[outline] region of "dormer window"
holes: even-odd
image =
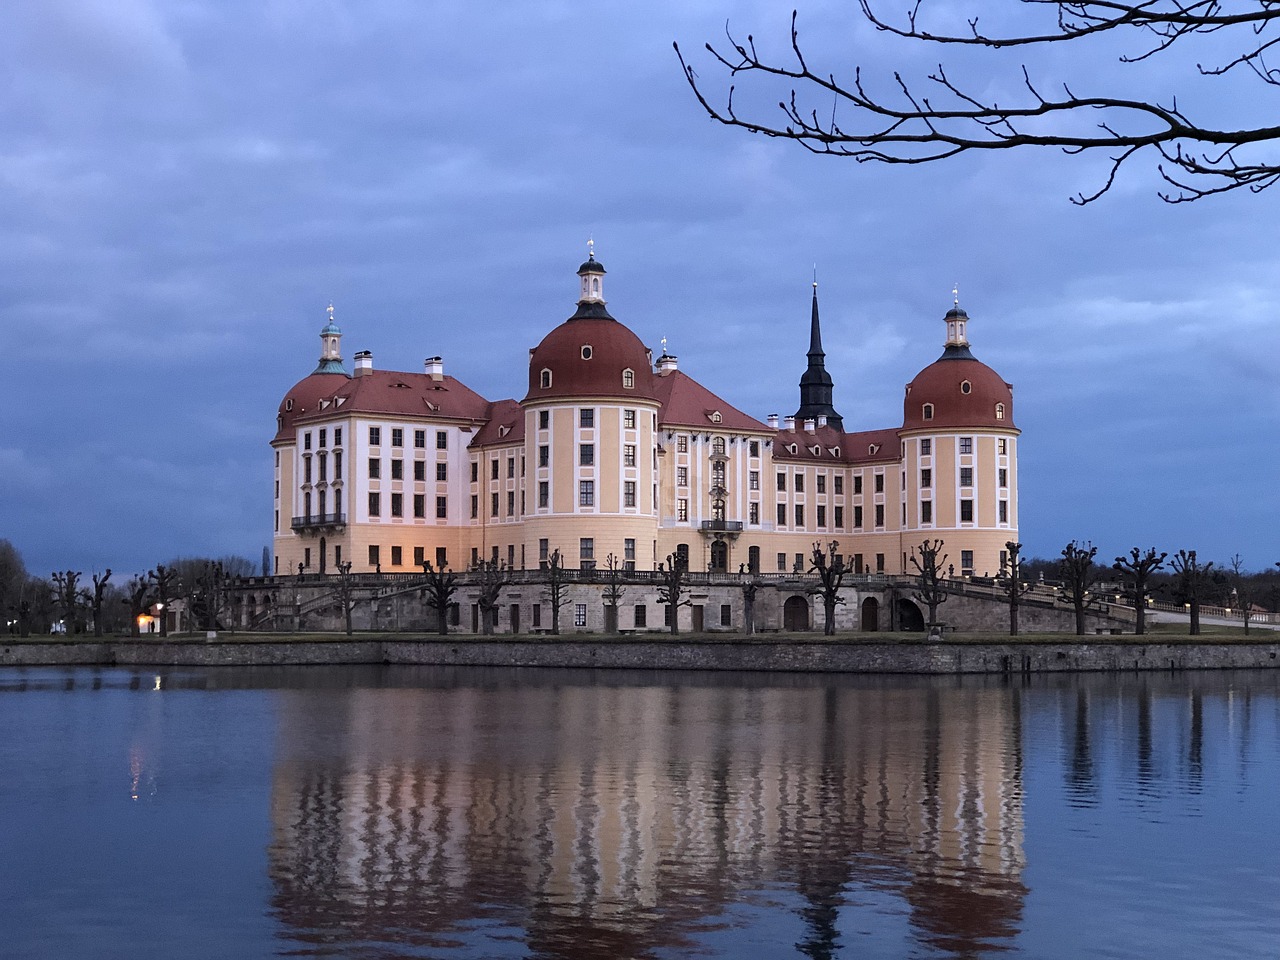
[[[922,416],[925,421],[932,420],[934,416],[934,404],[923,404]]]
[[[583,345],[581,348],[581,358],[584,360],[591,360],[593,351],[591,345]]]
[[[710,418],[711,422],[718,424],[722,422],[722,416],[719,411],[711,412]]]
[[[995,419],[999,420],[1003,420],[1005,415],[1005,407],[1003,403],[997,403],[995,406]]]
[[[633,370],[629,368],[622,371],[622,384],[624,389],[633,389],[635,385],[635,375]]]
[[[963,394],[967,395],[971,393],[972,389],[972,385],[970,381],[965,380],[961,382],[960,388],[962,393]]]
[[[794,455],[798,452],[798,445],[794,443],[790,443],[786,447],[790,453]]]
[[[868,454],[872,456],[876,455],[880,449],[880,444],[870,444],[868,447]]]
[[[546,389],[551,387],[552,381],[552,371],[549,369],[542,369],[540,376],[540,382],[541,388]]]
[[[285,400],[285,411],[292,411],[294,406],[294,402],[292,398]]]

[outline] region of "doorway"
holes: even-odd
[[[861,630],[865,632],[874,632],[879,630],[879,601],[873,597],[869,597],[861,604]]]
[[[785,631],[792,632],[806,631],[810,629],[809,620],[809,603],[806,598],[798,595],[789,597],[784,603],[783,614],[783,626]]]

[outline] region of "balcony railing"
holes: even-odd
[[[292,518],[291,526],[294,530],[338,526],[345,525],[346,521],[345,515],[340,512],[327,514],[313,514],[302,516],[297,516]]]
[[[702,520],[700,526],[701,531],[724,532],[742,532],[744,528],[743,522],[718,519]]]

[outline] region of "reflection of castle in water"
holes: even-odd
[[[273,793],[271,866],[277,912],[296,941],[372,940],[431,945],[504,930],[538,956],[640,956],[681,945],[734,902],[800,894],[807,955],[830,956],[861,889],[895,895],[910,914],[915,936],[961,956],[1006,941],[1017,932],[1022,902],[1022,818],[1019,693],[1003,687],[923,690],[914,686],[623,686],[565,685],[362,690],[336,700],[317,692],[281,693],[281,742]]]

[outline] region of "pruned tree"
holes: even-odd
[[[926,604],[928,611],[928,626],[931,633],[938,624],[937,617],[937,608],[949,598],[942,575],[942,569],[948,558],[948,554],[942,553],[943,539],[924,540],[918,547],[912,547],[910,554],[910,561],[917,571],[917,586],[912,596],[918,601]]]
[[[606,558],[604,570],[604,588],[603,595],[605,606],[605,632],[610,633],[616,633],[618,629],[618,611],[620,602],[626,591],[622,583],[624,568],[622,564],[613,553],[609,553]]]
[[[176,595],[178,580],[176,572],[171,568],[163,564],[159,564],[147,575],[154,585],[154,600],[159,612],[160,626],[159,634],[162,638],[168,636],[166,610],[172,598]]]
[[[1021,599],[1034,585],[1023,581],[1023,562],[1020,556],[1022,543],[1007,540],[1005,545],[1007,553],[1007,564],[1004,571],[1004,588],[1008,602],[1009,610],[1010,636],[1019,636],[1019,609]]]
[[[821,542],[813,542],[810,557],[810,571],[818,575],[819,583],[810,591],[821,595],[824,609],[824,635],[830,636],[835,634],[835,611],[837,606],[845,603],[844,598],[839,593],[846,572],[843,562],[843,558],[838,552],[838,542],[833,540],[827,546],[825,552]]]
[[[1249,634],[1252,602],[1252,593],[1250,589],[1241,555],[1237,553],[1230,558],[1232,607],[1237,608],[1243,622],[1245,633]]]
[[[545,594],[551,609],[551,631],[554,636],[560,634],[559,617],[560,611],[569,601],[567,588],[568,584],[563,565],[563,561],[560,551],[557,547],[549,555],[546,562],[545,571],[547,578],[547,582]]]
[[[473,566],[472,571],[477,588],[477,601],[481,617],[481,632],[485,635],[493,635],[496,619],[496,615],[502,589],[511,582],[511,572],[504,562],[494,559],[477,561]]]
[[[1117,556],[1112,568],[1126,578],[1128,593],[1135,607],[1135,635],[1145,635],[1147,597],[1151,594],[1150,580],[1152,575],[1162,569],[1167,555],[1166,551],[1158,553],[1153,546],[1144,552],[1137,547],[1132,547],[1128,557]]]
[[[338,571],[337,595],[344,619],[345,633],[348,637],[353,635],[352,614],[357,600],[355,596],[353,580],[351,576],[352,561],[338,561],[336,564]]]
[[[1204,589],[1214,565],[1212,562],[1201,564],[1198,560],[1196,550],[1180,550],[1170,561],[1170,565],[1175,575],[1176,591],[1188,608],[1189,616],[1189,634],[1198,636],[1201,632],[1200,610]]]
[[[199,573],[192,592],[193,607],[189,612],[194,616],[196,605],[201,606],[206,631],[216,631],[220,625],[220,617],[226,576],[224,567],[221,561],[206,561]]]
[[[94,621],[94,635],[99,638],[103,636],[103,615],[104,597],[108,582],[112,574],[111,568],[107,568],[104,574],[99,575],[96,571],[92,576],[93,590],[91,599]]]
[[[680,606],[691,606],[691,601],[684,595],[688,586],[684,580],[687,569],[687,561],[682,554],[667,555],[666,562],[657,564],[660,581],[657,600],[666,607],[670,633],[674,635],[679,633],[678,614]]]
[[[457,575],[448,570],[447,564],[436,569],[430,561],[425,560],[421,563],[425,580],[424,593],[430,606],[436,613],[438,633],[443,636],[448,634],[448,617],[455,592],[457,588]]]
[[[1073,540],[1062,551],[1058,572],[1063,584],[1062,598],[1072,603],[1074,609],[1077,635],[1084,635],[1086,631],[1086,621],[1085,608],[1090,588],[1095,578],[1094,567],[1094,559],[1097,553],[1097,548],[1087,541],[1082,544]]]
[[[753,635],[755,631],[755,618],[754,613],[755,603],[760,583],[753,578],[743,582],[742,587],[744,606],[744,632],[748,635]]]
[[[134,576],[128,583],[123,601],[129,608],[130,614],[130,635],[135,638],[140,636],[140,618],[147,614],[151,603],[150,584],[146,576]]]
[[[55,605],[62,610],[68,633],[79,633],[79,612],[83,604],[91,599],[87,591],[79,587],[79,580],[83,572],[69,570],[52,572],[53,594]]]
[[[714,106],[699,75],[675,45],[685,76],[701,106],[713,120],[757,134],[794,141],[814,153],[889,164],[924,164],[963,155],[1047,147],[1106,158],[1107,172],[1096,189],[1071,198],[1080,205],[1096,199],[1110,189],[1122,167],[1136,156],[1152,156],[1165,186],[1158,195],[1169,203],[1183,202],[1242,188],[1258,193],[1280,179],[1279,130],[1266,107],[1259,107],[1257,122],[1219,125],[1184,112],[1174,94],[1163,102],[1094,89],[1100,41],[1133,39],[1131,49],[1117,58],[1133,70],[1156,73],[1161,89],[1169,89],[1169,65],[1160,62],[1197,43],[1209,49],[1172,66],[1203,78],[1241,77],[1269,87],[1280,86],[1280,73],[1266,59],[1280,39],[1276,34],[1280,8],[1273,0],[1244,0],[1228,7],[1217,0],[1023,0],[1029,7],[1046,9],[1045,27],[1006,34],[983,29],[975,12],[966,31],[955,33],[930,27],[924,0],[916,0],[901,20],[884,19],[870,0],[858,0],[862,16],[877,30],[918,44],[986,49],[994,62],[1021,57],[1021,49],[1049,47],[1078,56],[1081,77],[1046,86],[1021,62],[1013,73],[1022,95],[998,101],[983,90],[1006,88],[984,63],[976,80],[958,80],[941,65],[922,79],[896,72],[886,84],[870,78],[856,64],[844,78],[810,63],[801,44],[797,13],[791,18],[790,59],[765,57],[750,34],[741,42],[728,32],[725,46],[705,45],[713,60],[734,82]],[[763,89],[753,102],[777,103],[776,120],[751,107],[740,113],[736,84],[745,81]],[[954,16],[948,4],[939,17]]]

